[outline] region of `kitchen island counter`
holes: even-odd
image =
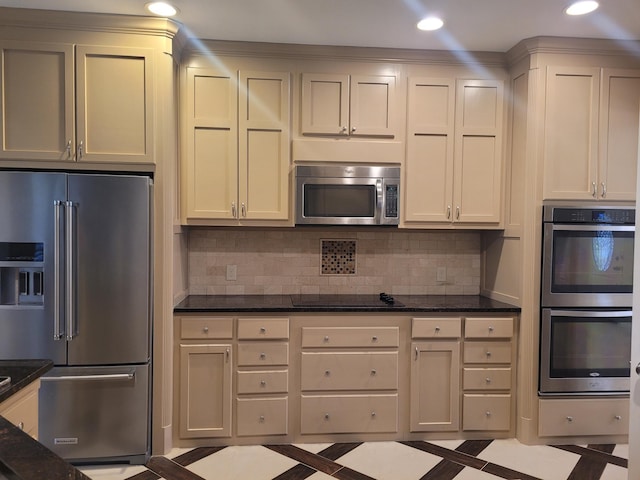
[[[0,377],[7,376],[11,378],[10,384],[5,387],[0,387],[0,403],[1,403],[40,377],[53,368],[53,362],[49,360],[37,360],[0,360]]]

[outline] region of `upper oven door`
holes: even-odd
[[[322,178],[301,177],[297,178],[296,206],[296,224],[347,225],[376,225],[381,223],[383,181],[379,178]]]
[[[591,225],[569,225],[544,223],[542,279],[542,306],[589,307],[630,307],[632,299],[634,234],[635,226]]]

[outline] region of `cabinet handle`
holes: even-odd
[[[232,216],[233,218],[237,218],[236,206],[235,202],[232,202],[231,207],[232,212]]]
[[[230,352],[229,348],[227,348],[225,354],[227,364],[229,361],[230,356]]]
[[[415,347],[415,359],[417,362],[418,358],[418,349],[419,348]]]
[[[606,197],[607,191],[605,182],[601,182],[602,192],[601,197],[604,198]]]
[[[83,156],[83,152],[84,148],[83,145],[83,141],[80,141],[78,146],[77,155],[77,160],[81,160]]]
[[[352,127],[351,130],[352,133],[355,133],[356,131],[356,127]]]
[[[346,126],[342,126],[340,132],[340,133],[345,134],[346,134],[348,129],[347,128]]]
[[[241,214],[243,218],[246,217],[246,206],[244,202],[242,202],[241,205]]]
[[[597,198],[597,186],[596,182],[592,182],[592,196],[593,198]]]
[[[72,143],[69,139],[66,146],[67,156],[69,160],[72,156],[71,149],[72,151]]]
[[[24,431],[24,422],[20,421],[22,422],[19,422],[17,426],[18,426],[19,429]]]
[[[451,219],[451,205],[448,205],[447,208],[447,212],[446,217],[447,219]]]
[[[636,366],[635,370],[638,375],[640,375],[640,363]]]
[[[569,423],[573,422],[573,417],[571,416],[567,416],[566,419]]]
[[[456,220],[459,220],[460,218],[460,206],[456,206]]]

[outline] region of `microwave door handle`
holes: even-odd
[[[558,310],[552,309],[550,312],[551,316],[575,317],[598,318],[605,317],[609,318],[628,317],[632,315],[632,310],[614,311],[597,311],[563,310]]]
[[[635,225],[614,225],[604,224],[583,225],[585,224],[577,225],[553,224],[553,231],[603,231],[626,232],[635,232]]]

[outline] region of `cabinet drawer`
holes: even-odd
[[[274,339],[289,339],[289,318],[238,318],[238,339],[243,340]]]
[[[39,382],[33,386],[29,386],[14,395],[0,406],[0,414],[10,422],[17,426],[32,437],[37,438],[38,432],[38,388]]]
[[[498,363],[511,363],[511,342],[465,342],[463,358],[464,358],[464,363],[485,363],[489,364]]]
[[[575,436],[598,435],[627,435],[629,430],[629,399],[625,398],[616,399],[539,399],[539,436]]]
[[[398,352],[347,352],[333,353],[303,352],[302,357],[302,364],[301,387],[303,391],[316,390],[352,390],[397,389],[398,381]]]
[[[302,330],[302,347],[397,347],[399,344],[399,327],[304,327]]]
[[[459,338],[461,335],[461,318],[441,317],[443,318],[412,318],[412,338]]]
[[[283,393],[288,393],[288,371],[285,370],[281,371],[242,371],[237,373],[237,390],[238,394]]]
[[[239,343],[238,348],[238,366],[253,366],[288,365],[288,343],[260,342],[254,343]]]
[[[398,398],[396,394],[388,395],[348,395],[326,396],[302,396],[301,403],[301,434],[307,434],[398,432],[397,420],[398,414]]]
[[[288,410],[288,400],[285,396],[284,398],[237,399],[237,432],[238,436],[274,435],[286,435],[288,432],[287,426]]]
[[[181,317],[181,332],[180,334],[182,339],[231,339],[233,335],[233,318],[225,317],[207,317],[189,318]]]
[[[463,397],[463,430],[468,431],[472,430],[493,431],[504,431],[510,429],[511,405],[511,395],[507,394],[495,394],[485,395],[465,394]]]
[[[511,387],[511,368],[464,368],[463,373],[463,388],[466,390],[509,390]]]
[[[465,338],[511,338],[513,335],[513,319],[509,317],[510,318],[466,318],[465,323]]]

